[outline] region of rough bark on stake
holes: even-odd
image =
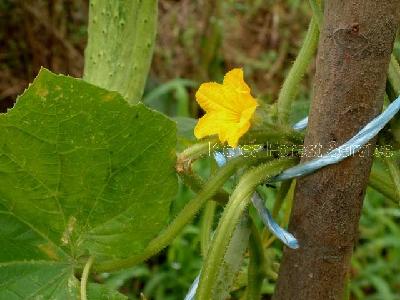
[[[309,160],[317,155],[319,150],[323,153],[345,142],[382,110],[386,73],[397,27],[400,8],[400,0],[327,0],[325,4],[324,23],[320,38],[317,60],[317,67],[309,127],[305,141],[305,154],[302,161]],[[274,299],[279,300],[294,300],[343,299],[345,280],[349,270],[352,251],[358,235],[358,224],[372,159],[374,142],[361,153],[357,154],[339,164],[325,168],[298,181],[289,228],[299,240],[300,249],[296,250],[285,249]]]

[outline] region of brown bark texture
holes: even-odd
[[[324,25],[321,31],[317,59],[317,66],[314,84],[314,96],[312,101],[309,126],[305,141],[302,161],[309,160],[345,142],[381,111],[383,102],[386,74],[398,23],[400,10],[400,0],[326,0],[324,12]],[[298,180],[289,229],[299,240],[300,247],[297,251],[285,248],[278,279],[274,300],[312,300],[343,299],[345,281],[349,272],[351,255],[358,236],[358,226],[363,200],[372,162],[372,153],[376,142],[372,142],[362,152],[351,157],[338,164],[321,169],[315,173]]]

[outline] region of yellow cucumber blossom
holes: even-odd
[[[236,68],[226,74],[222,84],[214,82],[203,83],[199,88],[196,94],[196,100],[201,107],[206,113],[198,122],[194,130],[195,137],[199,139],[208,136],[217,135],[222,143],[227,142],[229,146],[236,147],[240,138],[248,131],[251,125],[250,121],[253,116],[258,105],[256,100],[251,95],[249,86],[245,82],[243,78],[243,69]]]

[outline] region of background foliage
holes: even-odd
[[[193,101],[193,93],[199,82],[207,80],[219,80],[226,70],[236,66],[245,66],[246,78],[253,88],[254,94],[268,101],[275,101],[285,74],[295,57],[302,40],[311,14],[307,1],[293,0],[232,0],[222,1],[160,0],[159,27],[157,42],[144,102],[174,117],[198,117],[201,113]],[[0,0],[0,109],[4,112],[33,79],[42,65],[57,73],[70,74],[77,77],[82,76],[88,9],[86,0]],[[352,276],[349,287],[352,299],[400,299],[400,207],[373,190],[369,188],[365,201],[360,227],[360,239],[356,247],[352,262]],[[118,289],[132,299],[139,299],[141,292],[148,299],[182,299],[200,268],[202,259],[199,247],[199,219],[194,224],[187,227],[168,249],[144,264],[112,274],[107,273],[97,274],[95,280],[110,287]],[[268,252],[269,275],[263,286],[264,298],[268,299],[272,293],[281,252],[281,243],[273,242]],[[309,68],[309,74],[302,83],[301,90],[296,103],[296,114],[291,118],[298,120],[307,113],[313,68]],[[193,194],[182,184],[172,206],[172,215],[179,210]],[[236,285],[236,298],[240,298],[243,279],[239,276]],[[205,174],[209,172],[208,162],[196,166]],[[265,192],[275,194],[275,188],[269,187]],[[283,220],[287,217],[282,212],[278,219]]]

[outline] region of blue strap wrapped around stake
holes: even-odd
[[[298,122],[295,125],[294,124],[292,128],[297,131],[300,131],[306,128],[307,128],[308,124],[308,117],[307,117],[303,119]]]
[[[189,290],[184,299],[185,300],[191,300],[195,299],[195,297],[198,286],[201,273],[199,273],[199,274],[195,279],[192,284]]]
[[[295,178],[309,174],[323,167],[330,165],[335,164],[356,153],[381,131],[385,126],[396,114],[400,109],[400,96],[395,101],[390,104],[385,111],[371,121],[355,135],[344,144],[322,156],[312,160],[288,169],[282,172],[282,173],[273,179],[276,181],[281,181]]]
[[[272,217],[268,209],[266,208],[262,199],[256,191],[252,197],[252,204],[256,209],[259,215],[263,222],[275,236],[279,238],[282,242],[290,248],[295,249],[300,248],[297,240],[292,234],[285,230],[276,223]]]

